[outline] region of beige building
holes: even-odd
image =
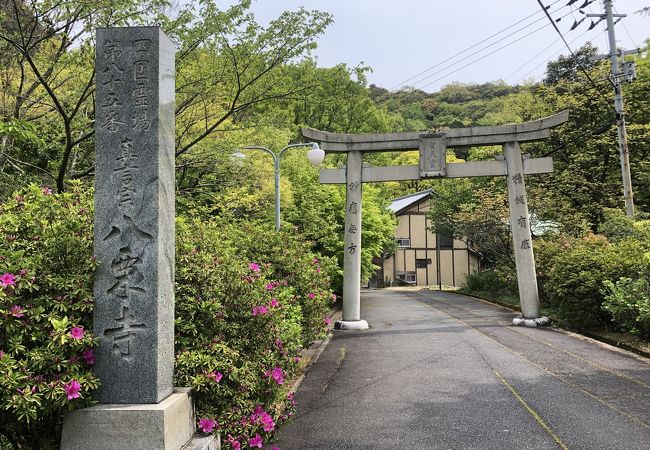
[[[422,286],[433,285],[460,286],[467,275],[479,271],[479,255],[466,242],[440,234],[436,235],[429,230],[430,223],[427,215],[433,194],[431,189],[395,199],[389,207],[399,220],[395,232],[396,247],[393,254],[384,255],[383,261],[376,261],[381,264],[381,269],[375,278],[378,284],[390,285],[405,284]]]

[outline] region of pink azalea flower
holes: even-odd
[[[268,289],[269,291],[274,289],[274,285],[272,283],[268,283],[268,285],[267,283],[265,287],[267,291]]]
[[[10,308],[10,311],[13,317],[20,318],[24,317],[23,310],[21,306],[19,305],[15,305]]]
[[[79,340],[83,339],[85,332],[83,326],[76,326],[72,328],[70,332],[70,336],[72,339]]]
[[[267,371],[268,375],[266,376],[270,376],[277,384],[283,384],[284,380],[283,375],[283,369],[277,366],[272,369],[273,370]]]
[[[325,320],[324,321],[325,325],[329,325],[331,323],[331,319],[327,317],[323,319]]]
[[[274,308],[279,307],[280,304],[276,298],[272,298],[270,304],[270,306]]]
[[[15,275],[10,273],[4,273],[4,274],[0,276],[0,283],[3,287],[12,286],[16,284],[15,281]]]
[[[199,421],[199,428],[205,433],[211,433],[217,425],[217,423],[214,419],[210,418],[201,418]]]
[[[332,294],[331,299],[332,297],[332,302],[336,302],[337,301],[337,297],[336,294]]]
[[[219,383],[223,376],[223,374],[222,373],[215,370],[207,374],[207,377],[212,379],[215,383]]]
[[[53,191],[52,190],[52,189],[48,187],[43,187],[45,188],[41,188],[41,191],[43,195],[51,195]]]
[[[276,346],[279,350],[283,350],[283,341],[279,338],[275,340],[275,344]]]
[[[263,441],[260,435],[256,433],[255,437],[251,438],[248,439],[248,444],[250,448],[255,448],[253,447],[262,448],[263,446]]]
[[[308,298],[312,300],[315,298],[315,294],[311,292],[308,294]]]
[[[280,448],[275,446],[270,450],[280,450]]]
[[[258,264],[254,263],[249,263],[249,269],[253,272],[260,272],[260,266]]]
[[[226,440],[226,442],[228,442],[234,450],[239,450],[241,447],[241,443],[230,434],[228,434],[228,436]]]
[[[321,268],[319,267],[317,267],[316,270],[317,273],[320,273],[321,272]]]
[[[319,259],[315,257],[312,260],[312,264],[317,264],[319,261]]]
[[[252,308],[252,315],[254,316],[266,314],[268,312],[268,308],[267,307],[262,305],[263,306],[256,306]]]
[[[269,432],[273,431],[275,427],[275,426],[274,422],[272,418],[268,413],[264,413],[262,417],[260,417],[259,422],[262,424],[264,431]]]
[[[76,380],[75,381],[74,379],[64,385],[65,391],[67,395],[67,399],[70,400],[77,398],[81,395],[79,394],[81,387],[80,383]]]
[[[89,349],[85,349],[82,353],[82,356],[87,364],[92,366],[95,362],[95,356],[93,351],[91,348],[87,348]]]
[[[263,429],[268,432],[273,431],[275,425],[272,417],[263,409],[261,405],[257,405],[254,410],[254,413],[250,417],[251,423],[256,423],[263,426]]]

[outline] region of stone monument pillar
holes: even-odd
[[[346,179],[346,206],[344,240],[344,270],[343,293],[343,309],[342,320],[335,322],[335,329],[344,330],[348,329],[353,330],[368,329],[368,325],[365,320],[361,320],[360,313],[360,284],[361,262],[361,225],[362,203],[362,180],[363,160],[362,151],[350,151],[347,156]]]
[[[170,40],[156,28],[122,29],[100,29],[97,34],[96,145],[94,250],[100,264],[95,276],[94,334],[100,339],[96,356],[95,372],[103,383],[95,397],[102,403],[157,403],[171,394],[174,359],[174,248],[175,244],[174,165],[174,104],[175,50]]]
[[[102,405],[71,412],[65,416],[61,449],[179,449],[191,441],[195,430],[195,418],[189,389],[174,389],[172,380],[174,364],[175,181],[174,146],[175,118],[175,51],[172,41],[157,27],[98,29],[96,45],[96,107],[95,134],[96,144],[94,249],[99,265],[95,275],[94,333],[99,340],[94,371],[101,381],[101,388],[93,395]],[[214,439],[203,439],[207,444],[198,448],[217,448]]]
[[[531,233],[525,186],[523,162],[519,142],[510,142],[503,145],[503,149],[507,167],[507,181],[511,230],[514,246],[520,304],[523,317],[518,317],[512,320],[514,325],[523,325],[535,327],[549,324],[549,319],[545,317],[540,317],[540,307]]]

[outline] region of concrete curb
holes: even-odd
[[[304,378],[308,372],[310,367],[315,364],[326,347],[329,343],[332,337],[333,323],[342,317],[342,310],[332,310],[328,317],[332,321],[328,325],[328,336],[319,341],[315,341],[311,346],[303,350],[301,357],[308,360],[304,367],[303,372],[291,385],[290,392],[295,393],[298,389]]]

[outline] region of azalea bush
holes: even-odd
[[[287,383],[300,369],[300,350],[311,341],[323,335],[333,298],[327,277],[318,258],[310,253],[308,245],[285,233],[245,224],[231,224],[217,219],[210,222],[177,220],[176,372],[176,385],[189,386],[194,389],[199,427],[204,432],[221,431],[225,448],[247,448],[262,447],[273,434],[277,427],[292,414],[293,398],[289,393]]]
[[[276,428],[292,414],[293,401],[287,383],[299,373],[301,349],[324,334],[333,299],[328,278],[332,262],[310,253],[310,244],[287,232],[277,232],[261,225],[229,223],[223,220],[177,220],[176,314],[176,358],[175,385],[193,387],[199,429],[205,433],[221,432],[227,448],[256,448],[271,440]],[[62,415],[67,410],[92,405],[92,393],[100,384],[92,372],[96,340],[92,334],[92,274],[97,264],[93,256],[92,190],[73,184],[69,193],[53,195],[49,188],[34,185],[6,200],[0,207],[0,351],[0,448],[46,449],[58,447]]]
[[[53,195],[50,188],[33,185],[25,191],[9,198],[0,206],[0,361],[0,435],[15,448],[49,448],[57,445],[61,413],[65,410],[91,405],[91,392],[100,385],[92,372],[94,339],[87,331],[92,328],[92,272],[96,265],[92,255],[92,197],[75,183],[70,192],[62,195]]]

